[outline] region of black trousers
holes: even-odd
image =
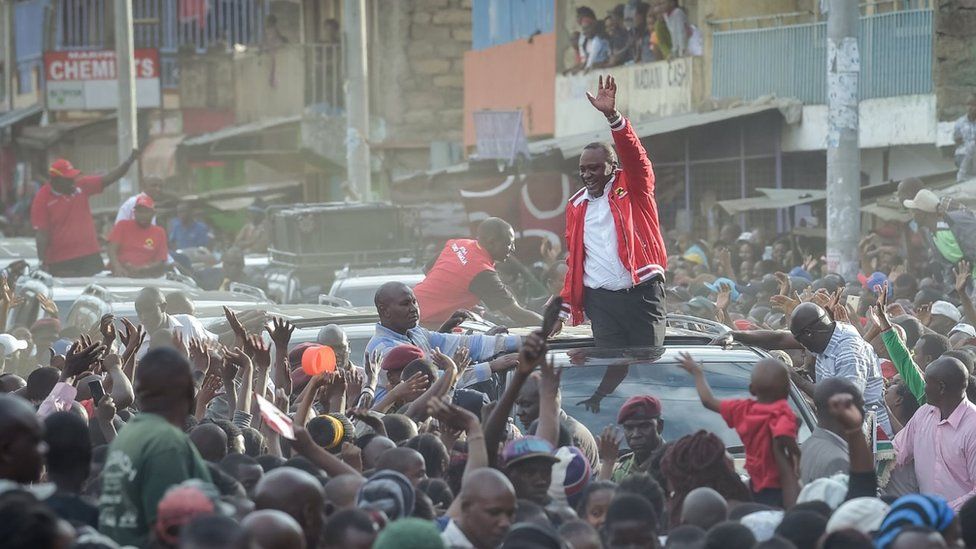
[[[584,288],[584,310],[591,323],[595,347],[608,348],[641,347],[659,347],[664,345],[666,318],[664,284],[660,279],[655,278],[632,288],[618,291]]]
[[[89,277],[97,274],[105,269],[105,263],[100,254],[91,254],[93,255],[84,256],[61,262],[49,264],[48,271],[52,276],[59,277]]]

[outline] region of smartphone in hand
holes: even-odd
[[[89,387],[92,398],[95,406],[97,406],[101,400],[105,395],[101,380],[93,380],[88,382]]]

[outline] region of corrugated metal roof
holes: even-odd
[[[191,147],[212,144],[225,139],[262,131],[277,127],[283,125],[293,123],[298,123],[302,120],[300,114],[291,116],[272,118],[239,125],[230,126],[221,129],[217,131],[184,139],[180,145],[182,147]]]

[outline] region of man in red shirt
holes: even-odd
[[[60,159],[53,162],[49,169],[50,182],[42,187],[34,197],[31,208],[31,221],[36,233],[37,252],[44,269],[54,276],[63,277],[91,276],[103,270],[104,265],[89,202],[89,197],[102,192],[105,187],[116,182],[126,174],[139,153],[135,149],[127,160],[113,170],[102,176],[83,176],[68,160]]]
[[[512,227],[501,218],[488,218],[479,225],[477,239],[455,239],[448,242],[424,280],[413,289],[420,308],[422,325],[435,328],[451,317],[455,311],[472,307],[482,301],[489,309],[503,313],[519,325],[539,324],[542,320],[539,315],[520,306],[510,291],[500,279],[495,269],[495,262],[506,260],[514,248],[515,235]]]
[[[133,220],[124,220],[117,222],[109,236],[108,252],[112,270],[116,276],[139,277],[153,277],[161,275],[165,269],[168,256],[167,234],[163,228],[152,223],[155,213],[154,202],[147,194],[140,194],[136,201]]]
[[[614,144],[590,143],[584,148],[579,161],[579,171],[584,187],[572,196],[566,208],[567,273],[562,292],[563,306],[562,319],[576,325],[590,319],[595,346],[609,348],[642,347],[661,347],[664,341],[666,320],[664,282],[667,254],[660,227],[655,192],[655,177],[650,160],[633,127],[615,108],[616,85],[612,76],[600,77],[597,97],[586,93],[591,104],[607,118]],[[606,387],[601,387],[596,396],[605,397]]]

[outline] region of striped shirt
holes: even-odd
[[[824,379],[834,377],[843,377],[848,379],[862,392],[866,409],[876,412],[879,423],[889,437],[893,436],[884,400],[884,381],[881,373],[877,356],[870,344],[866,342],[852,325],[837,321],[831,338],[823,353],[816,354],[815,372],[818,383]]]

